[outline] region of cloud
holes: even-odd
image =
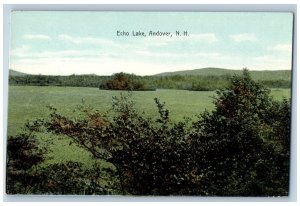
[[[255,34],[249,33],[240,33],[242,34],[229,35],[229,36],[233,41],[238,42],[244,42],[246,41],[253,42],[257,41],[257,38]]]
[[[33,50],[30,46],[26,45],[21,45],[23,46],[13,49],[10,53],[10,57],[13,59],[17,58],[20,59],[28,59],[28,60],[32,59],[32,60],[44,58],[46,59],[53,58],[62,58],[60,59],[67,58],[82,58],[80,59],[87,58],[85,59],[92,58],[105,58],[109,57],[110,58],[114,58],[118,57],[118,54],[111,52],[103,52],[96,50],[91,49],[91,50],[86,49],[84,50],[70,50],[50,51],[46,51],[48,50],[38,52],[34,51]]]
[[[15,59],[9,62],[10,63],[9,67],[25,73],[38,74],[64,75],[77,74],[88,74],[92,73],[100,75],[110,75],[114,73],[121,72],[134,73],[140,75],[149,75],[163,72],[167,72],[208,67],[219,67],[231,69],[241,69],[245,67],[255,70],[266,70],[270,69],[274,70],[279,69],[291,69],[291,58],[277,58],[273,56],[267,56],[247,57],[230,54],[223,55],[216,53],[195,53],[191,59],[183,59],[188,58],[188,54],[184,55],[176,53],[174,54],[162,52],[152,58],[146,59],[141,58],[141,56],[135,56],[135,58],[119,58],[116,60],[110,56],[96,57],[92,57],[88,58],[84,57],[67,57],[31,58]],[[158,56],[163,56],[163,61],[158,61],[154,59]],[[169,57],[173,57],[177,55],[181,55],[181,57],[176,58],[176,61]],[[151,52],[147,55],[153,55]]]
[[[167,58],[210,58],[219,57],[223,56],[219,53],[215,52],[183,52],[179,53],[175,52],[151,52],[147,50],[137,50],[135,53],[144,57],[146,56],[150,57]]]
[[[213,33],[205,33],[201,34],[193,34],[186,38],[190,38],[191,41],[202,42],[211,43],[218,42],[219,40],[215,34]]]
[[[48,35],[38,34],[28,34],[23,36],[24,39],[35,40],[51,40],[51,37],[47,36]]]
[[[159,50],[159,47],[173,43],[179,42],[182,43],[189,43],[204,42],[211,43],[219,41],[214,33],[201,33],[203,34],[192,35],[185,37],[180,36],[166,37],[156,37],[134,38],[127,42],[118,43],[110,39],[91,37],[87,36],[83,37],[73,36],[65,34],[60,34],[57,38],[58,40],[63,41],[62,44],[68,42],[75,44],[88,44],[88,47],[84,49],[80,49],[75,47],[68,47],[71,49],[55,51],[37,51],[33,48],[27,45],[22,45],[21,47],[11,50],[10,55],[13,58],[26,58],[30,59],[43,58],[66,58],[64,57],[73,58],[105,58],[134,59],[154,57],[156,60],[165,61],[163,58],[202,58],[209,58],[217,56],[221,56],[217,53],[201,52],[196,53],[194,52],[180,52],[172,51],[168,52]]]
[[[291,53],[292,51],[292,45],[290,44],[278,44],[274,46],[269,48],[269,50],[273,51],[284,52]]]
[[[62,75],[79,74],[92,74],[90,73],[101,75],[110,75],[114,73],[121,72],[133,73],[141,75],[146,75],[151,74],[158,73],[162,71],[168,71],[168,69],[173,68],[179,70],[183,65],[176,65],[165,63],[167,64],[159,64],[154,62],[140,61],[129,60],[125,59],[125,60],[114,61],[110,58],[92,58],[88,59],[82,58],[62,58],[50,58],[48,59],[26,59],[10,62],[9,68],[12,68],[22,72],[26,72],[32,74]]]
[[[114,42],[114,41],[102,38],[90,37],[77,37],[64,34],[62,34],[58,36],[58,39],[63,41],[67,41],[76,44],[85,44],[98,45],[112,47],[121,47],[121,45],[117,43]]]
[[[267,69],[275,69],[273,70],[280,69],[288,69],[288,70],[292,69],[292,61],[291,56],[290,56],[279,58],[269,55],[263,55],[265,56],[254,57],[252,60],[253,68],[261,68],[266,70]]]
[[[10,52],[10,56],[16,57],[20,57],[26,54],[30,51],[31,47],[27,45],[22,45],[22,46],[11,50]]]
[[[158,47],[176,43],[183,43],[181,42],[190,43],[194,43],[192,44],[199,43],[214,43],[220,41],[214,33],[203,33],[201,34],[192,34],[188,36],[174,36],[174,33],[172,37],[150,36],[147,36],[149,37],[143,39],[137,40],[139,44],[143,44],[145,46]]]
[[[157,37],[135,38],[126,42],[118,43],[108,39],[91,37],[79,37],[62,34],[57,38],[62,45],[68,42],[75,45],[66,45],[68,49],[55,51],[46,48],[43,52],[35,50],[34,45],[23,45],[10,51],[10,67],[24,72],[35,74],[57,74],[62,75],[92,73],[103,75],[109,75],[120,71],[142,75],[149,75],[157,73],[164,72],[205,67],[220,67],[234,69],[241,69],[245,67],[252,69],[291,69],[291,60],[290,55],[281,55],[281,53],[267,56],[248,56],[232,54],[215,50],[205,51],[202,46],[195,52],[188,49],[179,50],[177,49],[160,48],[160,47],[178,42],[186,44],[189,43],[209,44],[220,41],[214,33],[207,33],[203,34],[191,35],[187,37]],[[274,51],[291,51],[291,45],[287,44],[276,44],[268,49]],[[235,35],[236,41],[252,41],[245,33],[243,37]],[[78,44],[89,44],[85,48],[75,46]]]

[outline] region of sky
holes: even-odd
[[[119,72],[133,73],[139,75],[150,75],[165,72],[188,70],[209,67],[214,67],[232,69],[241,69],[246,67],[252,70],[291,70],[292,48],[293,17],[292,13],[258,12],[135,12],[104,12],[46,11],[42,12],[24,11],[13,11],[11,15],[10,46],[9,57],[9,68],[22,72],[33,74],[58,75],[83,74],[109,75]],[[158,32],[170,32],[171,36],[149,36],[149,31]],[[133,31],[145,32],[145,36],[132,36]],[[117,36],[118,31],[128,32],[129,36]],[[187,30],[188,36],[181,35]],[[180,32],[181,36],[176,36],[176,31]]]

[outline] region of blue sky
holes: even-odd
[[[109,75],[120,71],[142,75],[149,75],[164,72],[193,69],[207,67],[218,67],[232,69],[240,69],[246,67],[252,70],[266,70],[291,69],[292,49],[292,31],[293,17],[291,13],[262,13],[254,12],[250,13],[192,12],[26,12],[16,11],[11,13],[11,30],[9,67],[19,71],[34,74],[66,75],[71,74],[88,74]],[[173,37],[135,37],[131,36],[132,31],[144,31],[147,36],[149,31],[171,32]],[[187,31],[190,36],[175,36],[175,31]],[[129,36],[117,36],[117,31],[129,31]]]

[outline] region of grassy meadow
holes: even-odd
[[[96,88],[78,87],[54,87],[48,86],[44,87],[34,86],[9,86],[8,128],[7,132],[8,136],[16,135],[21,132],[23,127],[26,122],[38,118],[45,118],[49,116],[49,111],[46,106],[50,105],[58,109],[58,112],[67,115],[72,115],[79,105],[89,106],[104,112],[111,108],[112,96],[118,96],[122,91],[100,90]],[[136,103],[136,107],[139,111],[152,118],[158,117],[157,109],[154,100],[157,97],[166,102],[166,106],[170,111],[170,119],[175,122],[181,120],[185,117],[195,119],[197,115],[206,110],[211,111],[214,106],[212,102],[215,92],[211,91],[202,91],[170,90],[158,90],[156,91],[137,91],[133,92],[133,98]],[[50,151],[47,163],[57,163],[63,161],[72,160],[81,162],[87,165],[92,165],[93,161],[89,154],[83,150],[72,144],[70,145],[71,140],[44,134],[38,134],[42,144],[46,144]],[[290,89],[271,89],[271,93],[275,100],[281,100],[283,97],[290,98]]]

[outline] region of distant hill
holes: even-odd
[[[235,70],[219,68],[203,68],[199,69],[181,71],[169,72],[160,73],[153,76],[165,76],[182,75],[187,76],[191,75],[193,76],[197,75],[206,76],[216,76],[229,75],[231,76],[235,74],[237,75],[241,75],[242,74],[242,70]],[[291,70],[269,70],[257,71],[253,71],[249,70],[252,76],[255,80],[291,80]]]
[[[10,69],[9,72],[9,76],[25,76],[30,74],[20,72],[15,70]]]

